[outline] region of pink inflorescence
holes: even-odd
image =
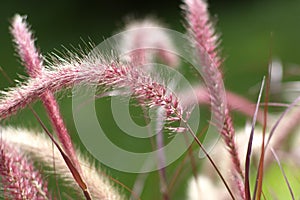
[[[16,48],[19,55],[23,63],[26,68],[27,73],[33,78],[39,77],[42,75],[44,66],[42,56],[35,47],[32,33],[29,29],[24,17],[19,16],[21,15],[16,15],[12,21],[11,32],[14,38],[14,42],[16,43]],[[79,171],[80,170],[80,166],[76,157],[74,148],[70,137],[59,110],[59,106],[52,92],[46,89],[40,97],[48,114],[49,118],[56,133],[65,151],[74,163]]]
[[[219,37],[214,29],[214,24],[211,22],[209,14],[207,8],[207,3],[202,0],[185,0],[185,9],[187,13],[186,18],[188,25],[190,29],[190,33],[194,38],[197,43],[197,47],[199,44],[203,49],[209,56],[211,60],[217,68],[221,66],[222,62],[222,60],[219,56],[218,48],[219,44]]]
[[[25,20],[26,18],[19,15],[17,15],[13,18],[12,23],[12,27],[10,28],[11,32],[14,37],[14,43],[15,41],[17,51],[20,56],[22,62],[25,66],[27,71],[30,76],[35,77],[41,74],[41,71],[43,67],[43,62],[42,57],[37,50],[35,46],[33,37],[32,33],[29,29],[27,24]]]
[[[244,174],[240,162],[238,155],[238,151],[234,139],[235,131],[226,100],[226,94],[222,87],[223,81],[222,74],[220,68],[222,61],[219,56],[218,48],[219,38],[214,29],[214,27],[210,20],[210,17],[207,8],[207,3],[202,0],[186,0],[186,19],[188,24],[188,28],[191,35],[192,39],[198,59],[203,67],[203,76],[209,91],[212,108],[216,118],[216,126],[219,128],[231,157],[235,172],[234,176],[237,177],[236,173],[240,176],[235,180],[237,186],[243,185],[242,179],[244,178]],[[243,198],[244,191],[240,190],[240,194]]]
[[[3,119],[10,116],[20,109],[35,101],[43,96],[44,92],[47,91],[55,92],[64,88],[67,88],[76,84],[92,84],[100,86],[103,86],[104,90],[127,88],[129,93],[133,94],[145,105],[151,107],[156,106],[160,106],[165,109],[167,118],[174,120],[176,117],[182,119],[183,111],[175,94],[171,92],[166,92],[167,90],[164,85],[159,83],[143,73],[140,68],[138,69],[118,63],[113,63],[107,64],[103,63],[93,64],[82,61],[79,63],[62,66],[51,71],[45,70],[42,75],[36,78],[30,78],[28,82],[19,87],[11,89],[9,92],[5,92],[5,95],[0,100],[0,118]]]
[[[3,190],[4,190],[4,197],[6,198],[19,200],[26,199],[37,200],[41,200],[48,199],[49,196],[47,187],[47,183],[42,178],[41,174],[35,170],[32,162],[31,162],[18,151],[9,145],[1,141],[0,154],[0,172]]]
[[[119,67],[115,64],[111,64],[105,72],[105,79],[102,83],[116,87],[124,87],[129,88],[133,95],[138,99],[141,104],[150,108],[156,106],[164,108],[167,121],[177,121],[183,118],[183,110],[179,102],[179,100],[174,93],[168,91],[167,87],[143,73],[141,69],[137,69],[133,67],[129,67],[123,66]]]

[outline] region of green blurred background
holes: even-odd
[[[136,0],[74,1],[61,1],[57,0],[47,1],[19,1],[0,1],[0,65],[11,79],[19,79],[18,74],[24,75],[24,69],[16,57],[9,32],[10,20],[17,13],[28,16],[28,20],[37,38],[37,45],[43,54],[47,54],[55,49],[62,50],[62,45],[67,47],[81,43],[81,38],[87,41],[90,37],[96,44],[123,28],[125,19],[129,17],[139,18],[147,16],[155,16],[172,29],[184,32],[182,12],[180,8],[182,1],[170,1],[154,0],[148,1]],[[217,31],[221,33],[223,54],[226,59],[223,68],[226,88],[242,95],[252,100],[256,99],[256,93],[251,93],[251,88],[255,87],[266,73],[270,56],[278,58],[285,64],[294,63],[300,63],[300,12],[300,0],[265,0],[247,1],[229,0],[225,1],[217,0],[209,0],[210,11],[217,21]],[[25,110],[8,120],[4,120],[3,124],[14,124],[40,130],[40,126],[29,111]],[[58,95],[63,114],[70,132],[76,133],[72,118],[71,99],[64,96],[71,96],[66,92]],[[159,199],[159,183],[157,173],[151,173],[141,199]],[[111,175],[130,187],[134,182],[136,175],[110,170]],[[178,190],[173,194],[172,199],[185,199],[184,190],[186,186],[186,177],[182,180]],[[11,84],[0,74],[0,89],[6,88]],[[41,105],[37,103],[35,107],[43,120],[47,120]],[[73,133],[72,138],[79,144],[77,135]],[[169,174],[181,162],[179,161],[170,170]],[[243,121],[237,120],[241,126]],[[297,74],[292,78],[297,79]],[[104,109],[103,113],[109,112]]]

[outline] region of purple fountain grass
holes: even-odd
[[[205,60],[206,54],[208,54],[211,63],[205,63],[211,65],[211,67],[218,68],[222,65],[222,60],[219,56],[218,48],[219,46],[219,36],[217,35],[213,25],[210,18],[207,7],[207,3],[203,0],[184,0],[185,4],[184,8],[186,11],[186,20],[188,24],[188,30],[195,40],[197,42],[196,47],[201,47],[201,51],[206,51],[204,52],[200,52],[201,59]]]
[[[10,116],[20,109],[40,98],[47,91],[55,92],[59,90],[73,86],[75,84],[89,84],[103,86],[105,90],[113,89],[128,88],[128,93],[134,95],[144,105],[149,107],[158,106],[163,107],[166,113],[167,121],[177,121],[183,118],[183,109],[180,104],[178,99],[174,93],[166,93],[166,88],[161,84],[157,82],[152,78],[146,75],[139,69],[130,66],[126,66],[118,63],[103,64],[106,62],[99,58],[95,58],[94,61],[90,59],[83,60],[82,62],[65,64],[60,66],[52,67],[53,70],[45,70],[41,76],[35,78],[31,78],[25,83],[15,88],[11,88],[9,92],[1,92],[4,94],[0,101],[0,120]],[[181,130],[180,127],[173,129],[175,132]]]
[[[63,158],[57,149],[55,148],[53,153],[50,149],[53,147],[51,140],[41,133],[34,133],[28,130],[19,128],[6,127],[2,129],[2,138],[4,142],[20,148],[22,151],[31,155],[48,166],[52,168],[53,158],[55,161],[55,165],[56,173],[69,183],[73,188],[79,192],[81,191],[74,179]],[[80,152],[76,151],[77,156],[82,168],[82,173],[88,186],[93,198],[98,199],[107,199],[120,200],[125,199],[118,192],[114,187],[108,175],[105,174],[101,169],[97,168],[92,164],[85,158],[84,158]]]
[[[173,43],[169,37],[165,32],[165,27],[161,25],[158,21],[152,18],[145,18],[147,19],[136,21],[128,22],[124,30],[126,33],[122,39],[121,44],[121,48],[124,52],[128,53],[128,59],[127,60],[137,66],[148,64],[152,62],[155,56],[159,58],[166,64],[169,66],[175,67],[179,64],[179,60],[177,55],[171,53],[170,50],[174,50],[176,53]]]
[[[15,88],[11,88],[8,92],[3,92],[3,95],[0,100],[0,120],[10,116],[20,109],[23,108],[39,98],[43,98],[43,95],[47,92],[53,93],[64,88],[70,87],[76,84],[88,84],[102,86],[104,91],[112,89],[128,88],[128,94],[133,94],[139,101],[143,105],[149,107],[158,106],[164,108],[166,120],[168,122],[180,121],[181,119],[184,123],[188,122],[184,119],[184,109],[181,105],[179,100],[174,93],[168,91],[168,89],[162,84],[145,74],[142,70],[130,65],[117,62],[107,62],[99,55],[94,55],[90,56],[86,55],[82,55],[83,59],[74,58],[74,60],[70,59],[68,61],[60,59],[61,62],[43,69],[43,73],[35,77],[31,77],[26,83],[21,84]],[[167,127],[170,131],[179,132],[192,131],[186,123],[186,127]],[[224,179],[223,180],[228,190],[228,188]],[[220,173],[218,174],[222,177]]]
[[[222,59],[219,56],[218,48],[219,38],[215,31],[207,10],[207,4],[202,0],[185,0],[186,19],[188,26],[188,30],[192,37],[192,41],[196,49],[196,53],[200,60],[200,63],[203,68],[203,77],[208,88],[210,95],[212,110],[216,115],[216,117],[225,117],[225,119],[218,119],[216,123],[224,121],[224,124],[215,124],[220,130],[231,157],[234,168],[237,174],[239,174],[240,178],[236,178],[237,187],[241,189],[243,184],[242,180],[244,177],[244,173],[241,167],[237,149],[234,138],[235,132],[228,107],[223,96],[222,85],[223,81],[220,69],[222,63]],[[242,198],[245,191],[240,191]],[[237,177],[235,173],[233,177]]]
[[[4,198],[7,199],[14,199],[19,200],[23,199],[42,200],[49,199],[50,197],[47,187],[47,182],[43,179],[41,175],[38,171],[34,169],[33,163],[28,160],[21,152],[11,146],[11,144],[7,144],[5,141],[1,140],[0,143],[0,173],[3,190]]]
[[[211,192],[211,197],[228,199],[227,191],[232,199],[250,199],[250,160],[257,158],[263,141],[262,136],[254,133],[256,118],[263,126],[268,112],[259,110],[259,104],[255,105],[236,94],[224,90],[222,68],[223,61],[219,51],[220,40],[208,13],[206,0],[184,0],[184,7],[190,41],[192,45],[192,55],[199,66],[207,89],[196,87],[193,92],[197,94],[197,102],[192,102],[189,91],[181,91],[184,95],[176,95],[172,83],[168,85],[164,83],[163,77],[154,70],[142,67],[154,62],[156,57],[173,68],[179,64],[178,57],[168,50],[175,49],[170,37],[163,32],[156,31],[161,25],[154,20],[148,19],[129,23],[125,28],[127,32],[120,43],[120,47],[125,53],[124,57],[119,57],[104,55],[93,46],[87,50],[92,50],[92,54],[86,51],[76,54],[68,50],[66,57],[62,58],[55,55],[52,61],[46,62],[35,46],[33,35],[24,17],[17,15],[13,19],[11,29],[17,51],[27,72],[30,77],[25,81],[12,88],[0,92],[0,121],[10,117],[20,110],[40,99],[44,105],[54,130],[58,135],[63,151],[41,121],[40,124],[52,140],[41,134],[36,135],[31,131],[6,127],[2,129],[0,144],[0,173],[4,198],[19,199],[50,199],[47,184],[42,178],[39,172],[34,169],[33,163],[26,154],[50,167],[55,163],[54,170],[77,192],[79,198],[109,199],[120,200],[125,198],[119,190],[115,189],[110,177],[85,159],[74,148],[54,95],[56,92],[76,86],[86,86],[97,87],[100,97],[111,95],[129,96],[136,99],[143,108],[145,120],[147,125],[148,109],[153,107],[157,108],[155,130],[147,129],[156,133],[156,149],[163,149],[165,143],[163,135],[164,131],[186,134],[188,131],[208,158],[202,166],[202,174],[197,175],[194,158],[193,144],[189,146],[189,152],[175,172],[173,177],[170,181],[165,166],[168,159],[165,155],[163,150],[158,153],[157,160],[159,168],[160,188],[161,198],[167,200],[172,197],[175,183],[181,173],[182,177],[186,175],[182,170],[187,162],[187,157],[191,156],[192,170],[195,179],[189,186],[190,199],[199,199]],[[191,104],[203,104],[211,104],[212,116],[212,124],[216,126],[223,140],[214,147],[213,151],[218,153],[211,156],[200,141],[188,122]],[[291,114],[291,119],[287,117],[287,123],[282,123],[284,115],[300,100],[299,96],[284,112],[271,128],[265,148],[270,145],[271,150],[278,147],[286,136],[293,130],[299,120],[299,111]],[[236,110],[247,116],[253,117],[253,122],[251,136],[239,134],[235,135],[235,131],[230,112]],[[141,174],[133,187],[133,192],[124,185],[116,181],[132,194],[131,198],[139,199],[146,181],[147,174]],[[294,197],[290,184],[286,181],[292,197]],[[270,152],[265,156],[268,163],[270,158]],[[232,188],[227,184],[227,180],[231,180]],[[245,172],[241,164],[245,160]],[[263,191],[258,190],[259,198]],[[217,173],[219,179],[213,180]],[[247,154],[245,148],[249,142]],[[228,152],[224,152],[224,146]],[[38,120],[36,113],[32,110]],[[180,122],[180,127],[176,126]]]
[[[13,19],[11,28],[11,32],[13,36],[17,51],[20,57],[22,62],[26,68],[26,70],[30,77],[35,78],[42,76],[43,70],[43,58],[36,48],[34,44],[34,39],[32,34],[25,20],[25,17],[19,16],[21,15],[16,15]],[[52,92],[46,89],[40,96],[40,97],[47,112],[52,125],[65,151],[80,172],[80,166],[76,156],[75,152],[70,136],[64,123],[61,115],[59,110],[59,106]]]
[[[153,78],[146,74],[140,69],[134,66],[126,65],[116,62],[107,63],[100,55],[84,56],[82,60],[77,59],[61,62],[44,70],[41,76],[35,78],[31,78],[24,84],[22,84],[15,88],[10,89],[10,91],[5,92],[0,101],[0,118],[5,118],[15,113],[17,110],[22,108],[41,97],[46,90],[49,91],[54,92],[63,88],[67,88],[72,86],[75,84],[87,84],[101,86],[104,91],[111,89],[114,90],[122,88],[128,88],[128,94],[135,96],[143,106],[152,107],[162,107],[165,113],[165,119],[167,122],[182,121],[188,123],[184,116],[185,112],[181,105],[179,100],[174,93],[168,91],[168,89]],[[187,124],[187,127],[168,127],[166,128],[173,132],[184,132],[188,130],[192,131]],[[228,187],[224,180],[223,180],[227,188]]]

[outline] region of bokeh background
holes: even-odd
[[[182,2],[177,0],[172,1],[154,0],[149,1],[131,0],[68,1],[53,0],[49,1],[37,1],[33,0],[21,1],[0,1],[0,65],[11,79],[19,79],[18,75],[25,75],[24,70],[15,54],[9,31],[10,21],[15,13],[28,16],[28,21],[31,25],[37,39],[37,45],[44,54],[63,49],[62,45],[68,48],[72,45],[76,47],[82,40],[89,40],[89,38],[97,44],[122,29],[127,18],[143,18],[147,16],[155,16],[170,28],[178,31],[184,32],[182,12],[180,8]],[[300,0],[257,0],[247,1],[229,0],[225,1],[217,0],[209,0],[211,15],[216,19],[218,32],[222,35],[222,53],[225,59],[225,63],[223,67],[226,88],[255,101],[258,84],[264,75],[266,75],[268,64],[273,57],[281,60],[284,67],[293,64],[300,64],[300,12]],[[70,95],[66,92],[57,96],[58,97],[65,120],[74,140],[80,146],[73,123]],[[25,109],[12,118],[0,123],[11,124],[41,130],[40,126],[29,111]],[[159,183],[157,173],[152,173],[146,183],[143,199],[161,199],[157,194],[159,190]],[[108,173],[131,188],[137,174],[128,174],[109,169]],[[171,199],[185,199],[184,193],[187,177],[181,179],[181,184]],[[300,75],[297,70],[285,76],[285,80],[298,80]],[[47,118],[39,102],[34,106],[42,118],[47,124]],[[0,89],[7,88],[11,84],[0,74]],[[240,120],[237,114],[233,116],[238,126],[243,126],[244,120]],[[180,162],[179,160],[174,166]]]

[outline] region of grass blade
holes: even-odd
[[[249,140],[248,145],[246,156],[245,167],[245,196],[246,200],[250,200],[251,199],[250,190],[250,182],[249,178],[250,168],[250,162],[252,147],[253,138],[254,134],[254,130],[256,122],[258,112],[261,99],[262,95],[262,93],[265,81],[265,76],[262,81],[262,82],[258,98],[256,106],[255,111],[252,122],[252,127]]]
[[[262,199],[261,198],[262,191],[263,175],[264,164],[265,150],[264,145],[265,147],[265,137],[267,125],[268,110],[269,94],[270,88],[271,74],[272,66],[270,66],[267,80],[266,91],[265,101],[264,110],[264,114],[263,133],[262,131],[263,137],[262,135],[261,153],[259,162],[258,173],[257,171],[256,181],[253,198],[257,197],[258,200]],[[256,192],[257,190],[257,194]]]
[[[270,149],[276,161],[277,162],[280,169],[284,178],[290,193],[292,199],[295,200],[295,197],[290,184],[288,180],[284,170],[276,153],[275,150],[271,147]]]

